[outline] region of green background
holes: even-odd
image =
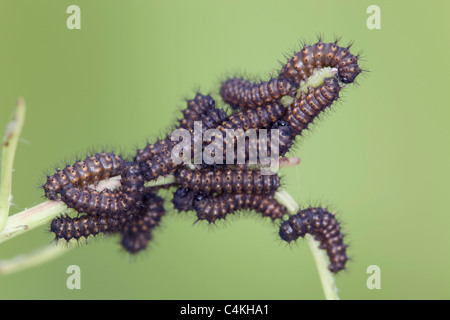
[[[445,99],[448,93],[449,59],[449,2],[443,1],[238,1],[81,1],[49,0],[1,1],[0,7],[0,128],[4,128],[12,116],[16,99],[23,95],[27,104],[27,118],[17,153],[13,178],[14,213],[44,201],[40,185],[47,173],[53,173],[57,167],[103,148],[131,155],[146,142],[164,134],[196,91],[216,94],[220,84],[227,76],[245,74],[263,77],[280,68],[278,61],[299,48],[301,39],[313,44],[320,32],[328,42],[341,35],[343,45],[354,40],[353,52],[363,51],[362,67],[371,71],[358,77],[359,84],[343,89],[340,101],[317,122],[291,153],[302,160],[300,166],[283,170],[285,188],[304,206],[322,205],[338,211],[350,245],[348,270],[337,275],[336,279],[341,299],[450,299],[449,164],[449,104]],[[181,215],[171,211],[169,203],[167,213],[148,251],[132,259],[120,249],[117,237],[99,238],[41,266],[0,278],[0,299],[323,299],[323,294],[312,256],[304,240],[290,247],[278,238],[276,226],[251,214],[238,216],[214,228],[201,224],[193,226],[194,214]],[[53,236],[43,227],[0,245],[0,259],[7,259],[50,244]],[[79,265],[82,273],[82,290],[68,290],[66,268],[73,264]],[[67,8],[72,3],[81,7],[81,31],[66,28]],[[381,30],[368,30],[366,8],[373,3],[381,7]],[[381,290],[368,290],[366,268],[377,264],[381,269]]]

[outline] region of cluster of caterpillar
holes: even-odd
[[[283,65],[278,75],[265,82],[255,83],[239,78],[226,79],[219,90],[223,102],[231,107],[228,113],[216,106],[216,102],[211,96],[198,93],[193,99],[187,101],[187,107],[182,112],[183,117],[177,122],[177,127],[194,134],[197,121],[201,123],[201,134],[212,128],[225,137],[229,130],[238,130],[231,140],[224,139],[223,158],[222,153],[214,155],[225,161],[192,165],[175,161],[172,154],[179,141],[173,141],[171,134],[137,151],[133,159],[127,160],[113,153],[100,153],[68,166],[49,177],[43,187],[47,198],[51,200],[60,200],[79,213],[79,217],[62,216],[51,221],[51,230],[58,239],[70,240],[102,234],[121,234],[121,246],[132,254],[142,251],[151,239],[153,230],[158,226],[165,212],[163,199],[156,194],[159,187],[146,187],[146,183],[168,175],[173,175],[175,182],[167,186],[173,193],[172,203],[177,211],[184,212],[194,210],[197,214],[197,219],[213,223],[239,210],[252,210],[280,224],[280,239],[290,242],[309,233],[317,239],[330,258],[330,271],[337,272],[344,269],[347,259],[345,246],[339,224],[334,215],[321,208],[311,208],[300,211],[283,222],[283,218],[287,213],[287,208],[276,200],[275,195],[280,186],[280,177],[275,173],[271,175],[263,174],[260,167],[251,167],[248,162],[240,163],[236,152],[229,158],[226,150],[238,151],[235,143],[243,137],[245,143],[244,151],[246,160],[252,153],[250,143],[245,139],[247,130],[252,129],[278,133],[279,149],[270,148],[271,135],[257,137],[257,143],[266,154],[275,154],[282,158],[288,153],[294,141],[323,110],[330,107],[339,97],[339,92],[346,84],[354,82],[361,70],[358,64],[358,57],[350,53],[349,48],[340,47],[337,42],[325,43],[319,40],[315,45],[306,45]],[[98,182],[115,176],[120,176],[120,187],[115,190],[105,189],[100,191],[96,189]],[[308,86],[308,81],[319,71],[325,68],[335,68],[332,74],[316,86]],[[191,140],[191,152],[198,143],[195,133]],[[204,140],[199,144],[203,152],[209,148]]]

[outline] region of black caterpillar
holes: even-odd
[[[245,131],[249,129],[260,129],[269,128],[273,123],[282,118],[285,112],[284,106],[280,103],[275,103],[271,104],[268,104],[255,109],[245,109],[239,112],[235,113],[231,115],[215,129],[222,131],[225,135],[227,129],[232,129],[234,130],[241,129]]]
[[[290,125],[292,129],[292,138],[299,134],[305,129],[307,129],[308,125],[324,110],[332,105],[332,103],[338,99],[341,88],[337,79],[335,78],[326,78],[323,85],[316,88],[308,88],[308,93],[304,93],[302,92],[299,99],[295,99],[293,103],[288,107],[284,118]]]
[[[159,225],[162,217],[165,213],[163,205],[164,199],[152,193],[146,193],[143,200],[143,206],[137,214],[132,216],[127,219],[121,218],[124,220],[120,229],[120,232],[122,236],[121,245],[127,251],[133,254],[137,253],[145,249],[152,238],[152,233],[155,227]]]
[[[144,190],[144,181],[140,166],[133,164],[127,164],[121,172],[122,177],[120,190],[114,191],[106,189],[100,192],[92,189],[83,189],[74,187],[69,184],[64,187],[61,192],[61,200],[70,208],[72,208],[81,213],[85,213],[96,216],[104,216],[108,215],[116,218],[123,214],[131,214],[141,206],[142,202],[142,194]]]
[[[199,220],[206,220],[211,223],[212,223],[219,219],[224,219],[227,215],[240,210],[253,210],[259,213],[264,217],[268,217],[273,220],[281,219],[286,213],[286,207],[282,205],[272,197],[264,195],[252,194],[223,194],[218,196],[212,196],[196,195],[194,202],[194,207],[197,212],[197,216]]]
[[[84,216],[72,218],[68,216],[62,216],[55,219],[51,222],[50,230],[55,234],[55,239],[63,239],[67,241],[74,239],[78,240],[82,237],[88,238],[90,235],[94,236],[100,233],[104,233],[107,234],[116,232],[119,228],[119,224],[118,220],[106,217],[100,217]]]
[[[346,252],[347,247],[343,242],[343,235],[341,231],[340,225],[335,216],[322,208],[309,208],[304,210],[300,210],[297,214],[290,216],[289,220],[282,223],[279,232],[281,239],[288,242],[294,241],[299,237],[303,237],[307,234],[311,234],[316,240],[320,242],[320,248],[326,250],[331,262],[329,270],[335,273],[345,269],[345,265],[348,259]]]
[[[240,164],[247,163],[249,159],[253,159],[260,160],[258,149],[262,147],[267,149],[271,142],[270,138],[271,136],[270,129],[274,127],[275,123],[284,116],[286,111],[283,105],[279,103],[275,103],[262,106],[255,109],[246,109],[232,114],[216,128],[222,133],[222,137],[223,145],[220,146],[223,152],[223,156],[218,158],[219,164],[225,163],[228,164]],[[267,143],[261,143],[260,137],[261,133],[261,129],[268,129],[267,139]],[[244,142],[243,150],[238,149],[241,142]],[[249,139],[254,134],[254,141],[250,144]],[[233,157],[227,156],[231,149]],[[207,143],[205,140],[203,152],[205,149]],[[287,126],[284,126],[283,132],[287,130]],[[233,133],[233,137],[229,137],[229,133]],[[284,146],[288,144],[284,138]],[[242,162],[238,155],[239,153],[242,157]],[[252,128],[255,132],[249,132]],[[220,145],[215,145],[217,149]],[[280,129],[279,125],[276,129]]]
[[[280,179],[278,175],[262,175],[260,170],[242,169],[217,168],[212,170],[206,169],[201,169],[193,170],[186,168],[182,168],[177,171],[175,175],[176,182],[182,187],[190,189],[195,193],[211,194],[234,193],[268,194],[272,194],[280,187]]]
[[[305,45],[301,51],[295,53],[292,58],[288,60],[282,68],[279,77],[288,80],[297,86],[303,81],[310,77],[316,68],[335,67],[338,69],[338,76],[340,81],[344,83],[352,83],[361,71],[360,67],[358,65],[358,56],[355,56],[349,52],[350,46],[346,48],[338,46],[337,42],[327,43],[320,41],[312,45]]]
[[[98,153],[94,156],[88,156],[84,161],[78,161],[72,166],[67,165],[63,170],[59,170],[53,175],[48,177],[46,183],[42,186],[46,197],[51,200],[57,200],[59,195],[63,188],[70,184],[71,186],[83,188],[88,186],[89,184],[93,184],[110,177],[120,175],[123,168],[124,162],[121,156],[118,156],[113,153]]]
[[[234,108],[242,107],[255,108],[270,104],[278,101],[284,96],[288,95],[295,96],[296,92],[296,87],[289,81],[285,79],[279,79],[275,78],[268,81],[257,84],[238,78],[225,80],[220,89],[220,94],[224,101],[224,102],[228,103]]]

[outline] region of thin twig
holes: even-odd
[[[0,192],[0,232],[4,229],[9,213],[11,198],[11,194],[12,176],[14,159],[19,138],[23,125],[25,117],[25,109],[26,109],[24,100],[20,98],[17,103],[14,118],[7,126],[2,146],[2,162],[1,169]]]
[[[27,254],[22,254],[15,257],[11,259],[7,260],[0,261],[0,275],[6,275],[19,272],[45,263],[56,258],[69,251],[72,247],[66,243],[59,242],[55,244],[51,244]]]

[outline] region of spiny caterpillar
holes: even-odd
[[[277,129],[281,131],[279,137],[280,145],[280,149],[283,149],[283,155],[288,151],[284,148],[291,145],[286,141],[286,137],[289,138],[292,132],[288,136],[285,131],[289,130],[287,126],[278,126],[275,128],[275,124],[284,116],[286,110],[282,104],[278,103],[269,104],[253,109],[246,109],[232,114],[216,128],[222,133],[223,146],[220,146],[224,156],[217,159],[222,163],[235,164],[248,163],[250,159],[256,160],[255,164],[261,160],[261,151],[265,149],[267,157],[271,155],[270,149],[272,133],[271,129]],[[267,130],[266,141],[262,140],[262,130]],[[249,142],[253,134],[255,141]],[[242,163],[237,152],[241,152]],[[243,144],[243,151],[239,149],[242,142]],[[232,152],[233,158],[230,158],[230,150],[234,151]],[[228,134],[232,132],[232,137]]]
[[[59,194],[65,186],[69,185],[82,188],[86,187],[90,184],[94,184],[100,181],[113,176],[120,175],[124,164],[123,158],[112,153],[98,153],[94,156],[88,156],[84,161],[78,161],[73,165],[67,165],[63,170],[59,170],[53,175],[48,177],[46,183],[42,186],[46,197],[51,200],[57,200]]]
[[[73,208],[80,213],[87,213],[88,215],[109,216],[117,217],[123,214],[130,214],[141,205],[141,199],[144,188],[144,181],[140,167],[134,164],[127,164],[122,171],[121,187],[120,190],[114,191],[106,189],[100,192],[92,189],[74,187],[70,184],[66,185],[61,192],[61,199],[69,208]]]
[[[332,105],[332,103],[338,99],[341,88],[337,79],[333,78],[326,78],[323,85],[317,88],[309,88],[307,93],[302,92],[299,99],[295,99],[292,104],[288,106],[284,119],[289,123],[292,129],[292,133],[291,137],[294,137],[299,134],[309,126],[318,115],[321,112]]]
[[[194,207],[197,212],[197,216],[199,220],[205,220],[212,223],[219,219],[224,219],[229,214],[242,210],[253,210],[259,213],[264,217],[268,217],[273,220],[281,219],[286,213],[286,207],[270,196],[255,194],[244,194],[224,194],[217,196],[212,196],[196,195],[194,202]]]
[[[100,217],[84,216],[72,218],[66,215],[55,219],[51,223],[50,229],[55,235],[55,239],[63,239],[67,241],[73,239],[77,240],[82,237],[88,238],[90,235],[94,236],[100,233],[104,233],[106,234],[115,232],[118,228],[118,220],[106,217]]]
[[[304,47],[285,63],[277,76],[260,83],[252,83],[244,79],[234,78],[226,80],[219,89],[221,98],[233,109],[230,115],[219,109],[211,96],[197,93],[193,99],[187,101],[187,107],[182,112],[183,117],[177,121],[176,128],[194,132],[196,120],[202,123],[201,136],[209,129],[215,129],[224,136],[223,163],[192,165],[179,164],[173,161],[172,152],[178,141],[173,141],[169,135],[138,150],[130,163],[113,153],[99,153],[56,172],[43,187],[47,198],[51,200],[61,200],[80,214],[76,217],[62,216],[53,220],[50,227],[57,239],[69,240],[92,236],[102,233],[120,235],[123,249],[133,254],[144,250],[165,213],[164,200],[155,193],[163,186],[147,187],[160,176],[173,175],[174,181],[164,187],[173,192],[172,200],[175,210],[182,212],[196,210],[198,220],[205,220],[212,223],[236,211],[243,210],[252,210],[274,221],[282,220],[288,209],[274,197],[281,184],[279,174],[267,175],[262,174],[262,163],[258,162],[256,167],[251,167],[249,162],[238,163],[236,142],[243,138],[245,159],[249,159],[251,144],[258,144],[268,156],[276,153],[271,146],[272,132],[280,130],[278,156],[283,157],[290,149],[296,136],[302,133],[317,116],[339,98],[339,91],[348,83],[354,82],[361,70],[358,65],[358,57],[336,43],[325,43],[319,40],[316,44]],[[321,243],[321,248],[327,251],[331,264],[329,268],[333,273],[343,270],[347,261],[346,248],[337,218],[323,208],[310,208],[300,211],[281,224],[279,235],[282,239],[289,242],[309,234]],[[120,175],[120,188],[96,190],[97,182]],[[266,139],[259,132],[256,141],[249,142],[245,132],[250,129],[260,132],[265,128],[268,134]],[[240,132],[229,142],[225,137],[230,129]],[[233,159],[226,159],[228,147],[234,150]],[[209,150],[207,143],[201,142],[201,151]],[[193,146],[197,141],[195,137],[190,139]],[[325,77],[321,72],[327,73],[328,69],[333,69]]]
[[[343,235],[341,231],[340,225],[335,216],[323,208],[309,208],[304,210],[300,210],[297,214],[290,216],[288,221],[286,221],[281,224],[279,233],[282,240],[289,242],[297,240],[299,237],[303,237],[307,234],[311,234],[316,240],[320,242],[320,248],[326,250],[331,262],[329,270],[335,273],[341,270],[345,269],[345,265],[348,259],[346,252],[347,247],[343,242]]]
[[[358,56],[355,56],[348,51],[351,45],[346,48],[338,46],[337,42],[329,43],[325,43],[320,40],[320,41],[312,45],[305,45],[301,51],[294,53],[293,57],[286,62],[281,71],[279,77],[290,81],[297,86],[311,76],[315,69],[327,67],[336,67],[338,70],[338,76],[340,81],[344,83],[353,83],[355,79],[361,71],[360,67],[358,65]]]
[[[143,207],[138,212],[138,213],[126,219],[123,218],[122,224],[120,232],[122,236],[121,244],[125,250],[133,254],[143,250],[147,247],[148,242],[152,239],[152,233],[154,228],[158,226],[162,217],[165,213],[163,205],[163,199],[153,193],[146,193],[143,200]]]
[[[254,84],[248,81],[238,78],[225,80],[220,89],[220,94],[224,101],[225,102],[230,104],[232,108],[244,107],[255,108],[272,103],[276,102],[284,96],[289,95],[295,96],[296,91],[296,87],[289,81],[285,79],[280,79],[274,78],[266,82],[262,82],[258,84]]]
[[[280,180],[279,176],[275,174],[271,175],[262,175],[261,170],[253,170],[248,168],[244,169],[217,168],[212,170],[204,169],[190,170],[192,169],[182,168],[177,171],[175,176],[176,182],[184,188],[187,188],[196,193],[201,192],[205,194],[218,193],[216,194],[229,193],[270,194],[274,193],[280,186]]]
[[[231,115],[223,122],[216,128],[226,134],[226,129],[235,129],[233,130],[241,129],[245,131],[249,129],[262,129],[270,127],[273,123],[280,119],[285,114],[285,109],[283,105],[279,103],[275,103],[271,104],[267,104],[255,109],[245,109],[239,112],[235,113]]]

